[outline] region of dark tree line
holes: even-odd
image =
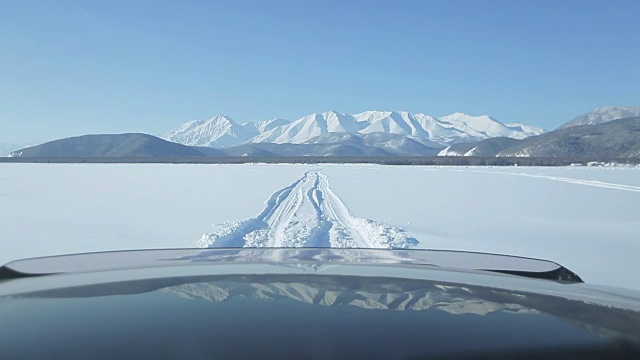
[[[508,157],[436,157],[426,156],[406,157],[275,157],[271,158],[265,157],[140,157],[80,158],[0,158],[0,163],[164,163],[187,164],[231,164],[264,163],[327,164],[331,163],[346,164],[416,165],[449,166],[567,166],[573,164],[586,165],[590,162],[629,164],[636,165],[640,164],[640,158],[580,158],[564,157],[542,158]]]

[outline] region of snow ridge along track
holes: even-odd
[[[352,248],[409,248],[417,245],[418,241],[402,229],[388,226],[376,221],[352,216],[348,208],[336,193],[330,188],[328,178],[317,170],[306,172],[300,179],[272,194],[262,212],[253,218],[237,222],[216,224],[213,231],[202,236],[199,245],[209,247],[329,247]]]

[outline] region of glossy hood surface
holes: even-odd
[[[0,358],[112,358],[116,357],[191,358],[250,358],[261,357],[298,358],[413,358],[451,356],[537,354],[543,356],[578,350],[603,355],[602,351],[632,351],[640,340],[639,298],[632,293],[590,287],[576,280],[546,279],[540,273],[573,274],[555,263],[529,259],[501,257],[490,261],[493,255],[468,253],[455,254],[403,251],[312,249],[225,249],[134,252],[80,255],[44,259],[38,266],[38,259],[17,262],[4,267],[5,280],[0,280]],[[466,268],[452,265],[469,254]]]

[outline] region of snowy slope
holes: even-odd
[[[566,123],[558,128],[562,129],[580,125],[593,125],[624,118],[640,117],[640,106],[604,106],[595,109],[585,114],[579,116]]]
[[[163,139],[191,146],[226,147],[248,143],[300,144],[331,133],[369,134],[380,133],[402,135],[428,146],[441,148],[451,144],[478,141],[493,137],[507,137],[519,139],[544,133],[543,129],[520,124],[503,124],[488,116],[472,116],[460,113],[456,113],[439,118],[420,113],[414,114],[402,111],[367,111],[353,115],[331,111],[327,112],[310,114],[290,123],[283,119],[249,123],[240,125],[228,117],[223,115],[204,121],[192,121],[165,135]]]
[[[162,138],[168,141],[190,146],[225,147],[241,144],[246,142],[253,137],[263,132],[288,123],[288,121],[283,119],[277,119],[239,124],[227,115],[219,115],[215,117],[207,120],[199,120],[187,122],[180,127],[164,135]]]
[[[440,122],[450,126],[451,128],[459,130],[466,134],[475,141],[496,137],[506,137],[520,139],[530,136],[537,135],[544,133],[544,129],[517,124],[506,125],[487,115],[477,116],[471,116],[459,112],[439,118]]]
[[[315,113],[304,117],[284,126],[278,127],[257,136],[250,141],[256,143],[261,142],[280,143],[294,143],[299,144],[319,136],[332,132],[339,132],[356,133],[360,131],[362,127],[353,116],[332,111],[319,114]]]
[[[289,124],[288,120],[280,118],[274,118],[276,119],[269,120],[250,122],[244,125],[246,126],[244,127],[253,128],[260,134],[270,130],[277,127],[282,126]]]
[[[450,124],[444,123],[440,120],[429,115],[419,113],[414,115],[416,119],[429,135],[429,139],[442,143],[448,144],[462,142],[472,141],[469,134],[462,130],[457,128]]]
[[[521,139],[525,137],[527,137],[539,135],[546,133],[546,130],[542,128],[523,124],[517,123],[508,123],[504,125],[509,129],[524,133],[524,137],[519,137],[516,139]]]
[[[354,116],[358,121],[367,126],[360,132],[366,134],[377,132],[407,135],[410,135],[421,137],[428,138],[429,134],[425,130],[418,122],[415,117],[407,112],[397,111],[386,112],[374,111],[365,112],[354,115]]]
[[[496,156],[501,151],[519,143],[522,140],[502,137],[501,137],[487,139],[479,142],[453,144],[442,150],[436,155],[441,156],[469,156],[492,157]]]

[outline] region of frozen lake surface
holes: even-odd
[[[207,246],[392,246],[491,252],[541,258],[556,261],[576,272],[587,282],[640,289],[640,169],[636,168],[592,168],[576,167],[554,168],[426,167],[363,165],[285,165],[55,164],[0,164],[0,264],[20,258],[78,252],[126,249]]]

